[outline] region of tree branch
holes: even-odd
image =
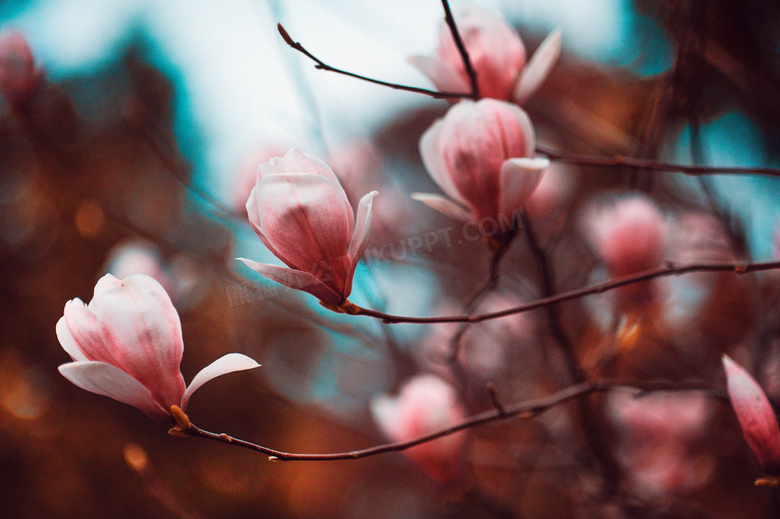
[[[442,4],[445,14],[445,20],[450,30],[457,48],[464,64],[465,71],[469,78],[471,89],[470,97],[474,100],[479,99],[479,92],[477,80],[477,74],[471,62],[470,57],[461,37],[450,8],[448,0],[442,0]]]
[[[471,316],[467,315],[432,317],[417,317],[393,315],[355,306],[346,312],[354,315],[361,315],[380,319],[387,323],[406,323],[427,324],[453,322],[462,322],[475,323],[516,314],[583,297],[589,295],[603,293],[621,287],[657,278],[681,275],[697,272],[729,272],[740,274],[780,269],[780,260],[775,262],[737,263],[708,263],[684,265],[679,266],[667,261],[666,267],[649,270],[587,287],[560,293],[554,296],[542,298],[534,302],[491,313],[477,314]]]
[[[752,175],[780,176],[780,168],[760,167],[753,168],[747,167],[728,167],[698,166],[658,162],[648,159],[637,158],[620,155],[605,156],[563,152],[554,150],[543,145],[537,145],[535,149],[537,153],[547,156],[549,160],[585,166],[610,167],[623,167],[628,166],[639,169],[673,172],[680,172],[684,174],[693,176],[715,174]]]
[[[316,63],[315,68],[332,72],[393,89],[426,95],[438,99],[459,99],[472,97],[471,93],[438,92],[433,90],[402,85],[394,83],[378,80],[336,68],[326,64],[308,51],[299,43],[293,40],[281,24],[277,24],[277,29],[286,43],[291,47],[304,55]]]
[[[724,389],[714,389],[699,383],[674,383],[659,381],[642,382],[636,381],[621,382],[605,380],[606,381],[586,382],[573,385],[545,397],[524,401],[500,409],[496,409],[475,415],[453,426],[407,441],[390,443],[363,449],[346,452],[315,454],[289,453],[266,447],[222,433],[218,434],[201,429],[189,422],[186,428],[177,425],[168,432],[174,436],[190,436],[203,438],[248,449],[269,456],[269,461],[328,461],[360,459],[384,453],[401,451],[464,430],[488,423],[515,417],[526,419],[532,418],[558,405],[599,392],[604,392],[617,389],[639,389],[638,399],[645,393],[659,391],[704,391],[715,398],[728,399]]]

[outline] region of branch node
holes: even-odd
[[[506,414],[506,409],[500,401],[497,388],[493,382],[487,382],[486,389],[493,405],[501,416]]]

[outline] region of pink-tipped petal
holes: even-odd
[[[347,297],[351,292],[352,283],[354,272],[367,246],[370,235],[372,215],[373,199],[379,192],[373,191],[362,197],[359,203],[357,212],[355,229],[350,241],[348,250],[349,262],[349,266],[347,274],[344,296]]]
[[[508,216],[523,207],[541,180],[544,169],[549,166],[549,160],[544,158],[513,158],[503,162],[500,172],[501,189],[500,202],[500,210],[503,214]]]
[[[183,342],[179,317],[168,295],[159,283],[146,275],[133,275],[122,280],[121,284],[104,292],[94,309],[103,342],[116,360],[114,364],[147,387],[158,402],[167,406],[179,403],[186,386],[179,370],[183,352]]]
[[[557,61],[560,55],[561,49],[561,31],[555,28],[545,39],[540,45],[521,73],[520,78],[516,85],[512,94],[512,100],[518,104],[524,104],[538,89],[546,79],[550,71]]]
[[[304,291],[313,295],[325,303],[335,305],[342,302],[343,297],[331,288],[326,285],[311,273],[282,267],[275,265],[265,264],[243,258],[236,258],[261,275],[290,288]]]
[[[206,383],[213,379],[226,374],[260,367],[260,364],[249,357],[245,355],[237,353],[230,353],[216,360],[202,369],[193,379],[183,395],[180,406],[182,410],[186,410],[191,395],[199,388]]]
[[[444,214],[454,219],[464,222],[470,221],[474,219],[472,213],[458,204],[440,195],[427,193],[413,193],[409,196],[415,200],[421,202],[435,210]]]
[[[420,140],[419,149],[424,165],[432,178],[436,183],[448,196],[461,203],[466,204],[464,197],[458,190],[445,164],[440,146],[440,138],[443,120],[438,120],[430,127],[424,133]],[[470,103],[470,101],[462,101],[461,103]]]
[[[725,354],[722,359],[727,380],[728,393],[745,438],[761,467],[769,474],[776,475],[780,474],[780,428],[772,407],[764,391],[751,375]]]
[[[85,390],[134,406],[152,418],[165,421],[170,419],[169,413],[156,403],[150,391],[139,382],[119,368],[103,362],[90,361],[86,362],[73,362],[59,366],[60,373],[73,384]]]
[[[429,78],[434,84],[439,92],[462,93],[469,93],[470,87],[465,77],[447,63],[441,60],[427,56],[411,56],[407,60]]]

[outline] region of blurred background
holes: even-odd
[[[468,432],[455,481],[439,482],[398,453],[349,462],[269,463],[265,457],[203,440],[175,438],[134,408],[82,391],[64,380],[55,368],[68,360],[53,331],[67,299],[91,299],[94,284],[105,272],[151,274],[166,287],[181,315],[185,345],[182,371],[186,380],[225,352],[245,352],[264,367],[213,381],[194,397],[187,412],[196,425],[290,452],[336,452],[368,447],[386,441],[371,415],[370,403],[377,394],[393,394],[415,373],[434,373],[455,384],[469,415],[493,408],[484,385],[493,381],[505,403],[540,396],[562,387],[561,362],[539,312],[472,326],[454,365],[444,360],[454,329],[438,326],[388,325],[329,313],[312,299],[262,279],[233,258],[277,263],[249,228],[243,208],[258,165],[294,146],[326,159],[340,176],[353,203],[370,189],[379,189],[371,245],[355,279],[353,302],[392,313],[427,315],[457,313],[488,276],[489,257],[479,240],[413,250],[411,238],[461,227],[407,197],[413,191],[439,192],[419,162],[418,138],[449,104],[316,70],[311,62],[285,45],[275,27],[280,21],[294,39],[331,66],[402,84],[431,87],[406,57],[433,53],[443,12],[439,1],[309,0],[261,1],[40,0],[0,2],[0,30],[24,34],[43,78],[23,101],[6,96],[0,108],[0,497],[3,518],[190,517],[391,518],[478,517],[776,517],[777,495],[751,484],[759,474],[728,407],[710,397],[661,395],[638,408],[618,394],[593,402],[600,407],[613,455],[626,474],[615,499],[599,499],[585,444],[565,405],[535,420],[501,422]],[[497,0],[472,3],[503,15],[518,29],[529,55],[553,28],[562,28],[563,54],[545,85],[527,106],[541,144],[572,152],[625,155],[705,165],[778,166],[780,102],[780,5],[770,1]],[[751,276],[703,275],[658,285],[669,304],[636,314],[604,295],[566,304],[561,310],[584,367],[591,375],[722,383],[719,356],[728,351],[758,375],[772,397],[780,395],[776,275]],[[674,230],[666,258],[694,261],[770,260],[776,257],[775,230],[780,212],[775,178],[720,175],[703,178],[617,168],[589,168],[555,163],[550,173],[553,202],[540,201],[535,218],[563,291],[604,277],[580,225],[594,201],[637,190],[657,202]],[[518,241],[504,259],[500,290],[479,307],[486,312],[542,296],[527,243]]]

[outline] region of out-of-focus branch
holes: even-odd
[[[291,47],[304,55],[316,63],[315,68],[348,76],[359,80],[364,81],[398,90],[421,94],[440,99],[454,99],[471,98],[473,94],[469,93],[437,92],[433,90],[403,85],[379,80],[371,78],[333,67],[326,64],[307,50],[299,43],[293,40],[281,24],[277,24],[277,29],[286,43]]]
[[[565,292],[549,297],[545,297],[531,303],[510,308],[496,312],[472,315],[467,315],[432,317],[420,317],[402,316],[383,313],[353,305],[345,309],[345,313],[367,316],[380,319],[388,323],[410,323],[425,324],[455,322],[463,322],[474,323],[520,313],[579,298],[594,294],[600,294],[621,287],[657,278],[681,275],[697,272],[731,272],[737,274],[744,274],[754,272],[780,269],[780,260],[775,262],[737,263],[709,263],[682,265],[677,265],[670,262],[664,267],[648,270],[634,275],[622,277],[595,285]]]
[[[521,402],[475,415],[453,426],[408,441],[391,443],[354,451],[322,454],[309,454],[285,452],[263,446],[222,433],[215,433],[200,429],[183,416],[184,420],[178,420],[180,424],[170,430],[170,434],[177,436],[190,436],[203,438],[248,449],[269,456],[269,461],[328,461],[360,459],[384,453],[401,451],[433,440],[488,423],[515,417],[523,419],[533,418],[554,407],[576,399],[585,397],[593,393],[622,389],[626,390],[637,389],[641,391],[636,398],[641,398],[642,394],[659,391],[703,391],[715,398],[724,399],[728,398],[724,389],[709,387],[703,384],[686,382],[676,383],[657,381],[615,381],[605,380],[575,384],[545,397]]]
[[[536,145],[536,152],[546,156],[552,161],[562,162],[584,166],[611,167],[623,167],[627,166],[639,169],[652,170],[668,172],[679,172],[691,176],[719,174],[780,176],[780,169],[767,167],[730,167],[698,166],[659,162],[653,160],[617,155],[609,156],[562,152],[542,145]]]
[[[596,410],[587,400],[581,399],[578,403],[579,416],[585,433],[585,437],[605,482],[605,490],[608,494],[612,494],[616,491],[620,478],[620,470],[615,460],[607,446],[598,419]],[[574,344],[564,328],[557,304],[546,305],[548,326],[553,337],[564,357],[569,376],[574,383],[582,383],[587,381],[587,376],[579,362]],[[531,252],[538,264],[541,289],[543,297],[554,297],[556,293],[554,269],[548,256],[537,240],[530,221],[524,213],[521,217],[525,236]]]

